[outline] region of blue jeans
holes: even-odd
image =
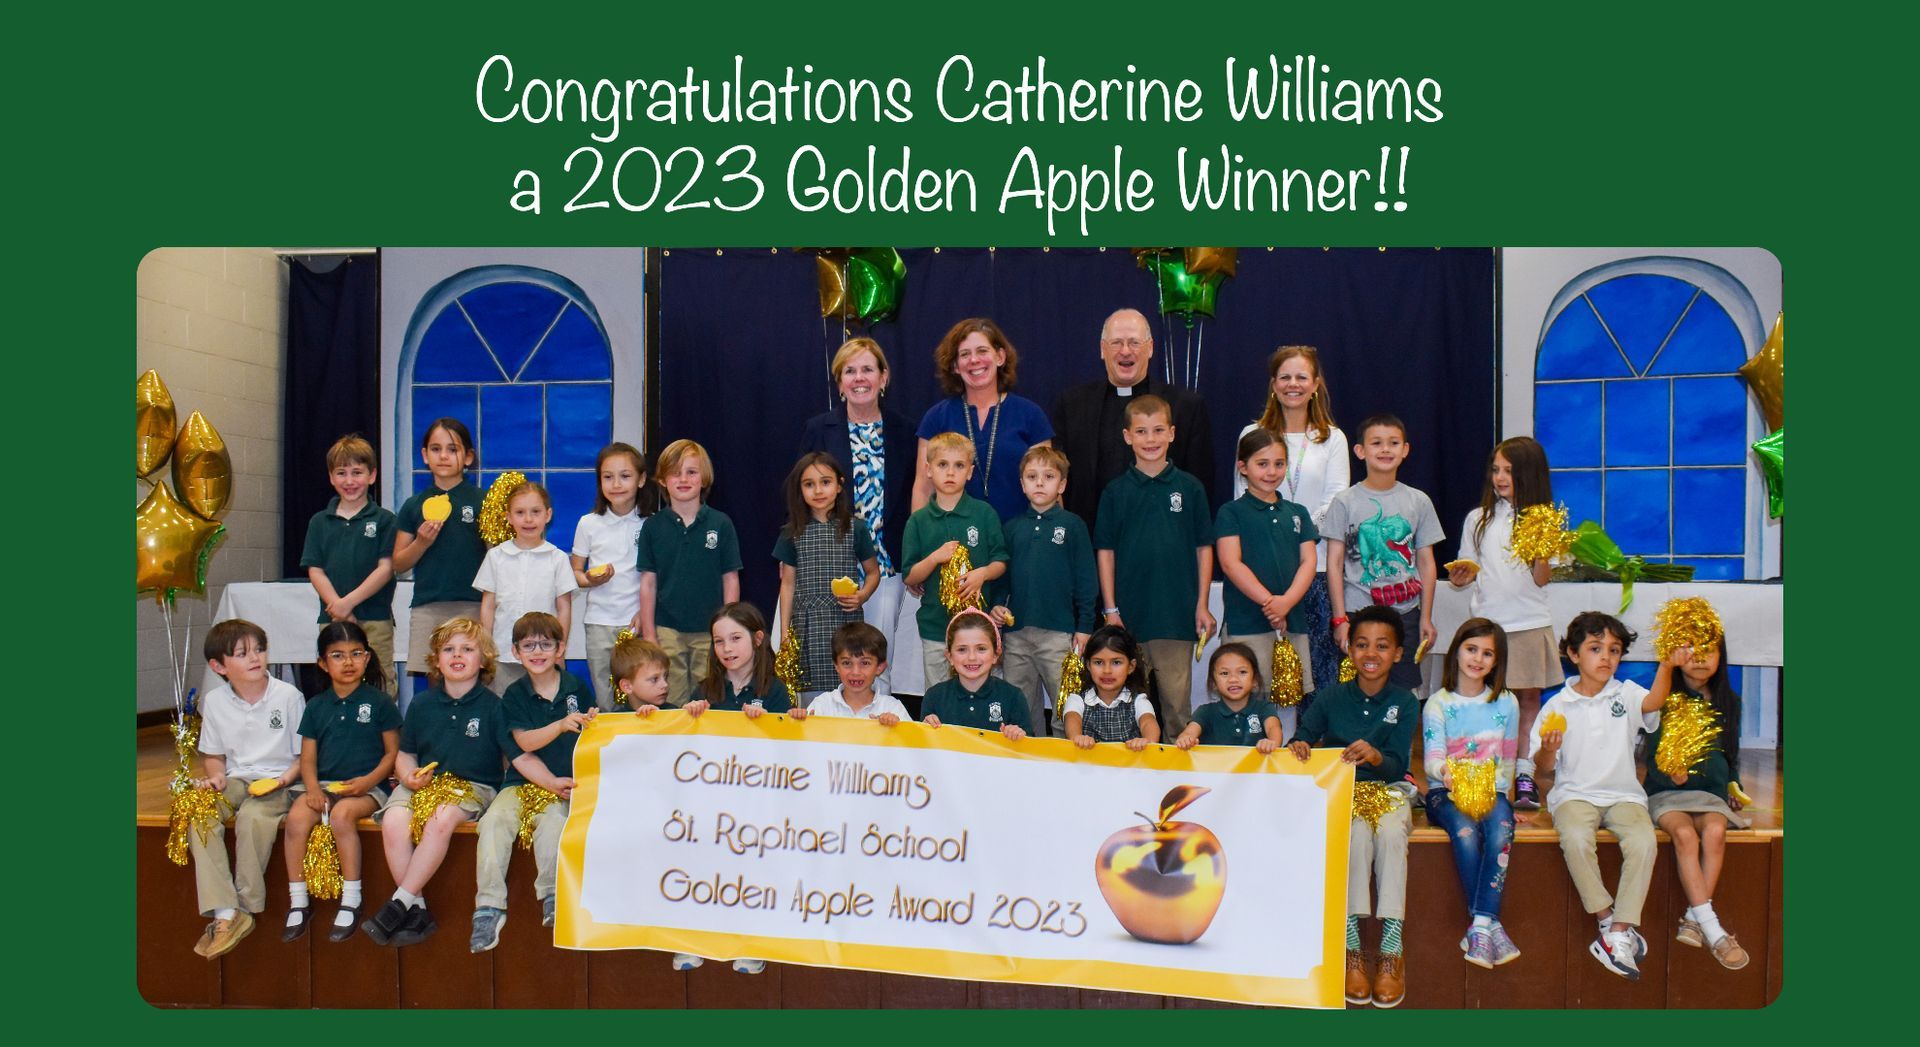
[[[1426,795],[1427,821],[1448,833],[1457,870],[1472,915],[1498,918],[1514,832],[1514,820],[1510,803],[1504,795],[1496,796],[1493,809],[1479,821],[1468,818],[1455,807],[1447,790],[1435,788]]]

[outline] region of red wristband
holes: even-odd
[[[1330,619],[1330,626],[1335,627],[1347,624],[1349,620],[1348,616],[1342,615]]]

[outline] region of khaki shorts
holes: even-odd
[[[451,619],[461,617],[479,620],[480,606],[479,602],[444,601],[412,606],[409,617],[409,652],[407,672],[427,674],[431,658],[431,635],[438,626]]]
[[[475,796],[474,800],[460,802],[459,807],[469,815],[468,820],[474,820],[480,817],[492,802],[498,791],[496,787],[477,783],[471,783]],[[377,810],[375,816],[376,820],[383,818],[390,811],[397,809],[410,809],[414,790],[403,784],[397,784],[393,792]]]

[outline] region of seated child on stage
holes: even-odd
[[[891,695],[876,693],[875,683],[887,670],[888,643],[884,634],[877,628],[862,621],[856,621],[837,628],[832,637],[833,664],[841,686],[817,696],[808,706],[809,715],[869,718],[888,728],[910,718],[904,706]]]
[[[1146,695],[1135,693],[1130,684],[1136,683],[1141,667],[1139,647],[1123,627],[1110,625],[1097,627],[1086,642],[1083,658],[1090,685],[1083,694],[1067,695],[1064,704],[1063,715],[1066,737],[1085,750],[1100,742],[1123,742],[1129,750],[1138,751],[1161,740],[1160,728]]]
[[[986,612],[968,607],[952,617],[946,632],[947,653],[953,675],[930,688],[922,701],[922,721],[935,729],[945,724],[997,731],[1015,741],[1027,736],[1027,700],[1018,688],[991,673],[1002,651],[997,623]]]
[[[1229,746],[1252,746],[1262,753],[1271,753],[1281,745],[1283,736],[1278,708],[1260,692],[1261,681],[1256,664],[1256,652],[1243,643],[1229,641],[1216,649],[1209,663],[1208,682],[1216,700],[1196,707],[1192,720],[1174,743],[1183,750],[1198,744]]]

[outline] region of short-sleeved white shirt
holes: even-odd
[[[808,706],[807,710],[810,715],[875,718],[890,713],[906,722],[912,719],[904,705],[891,695],[876,693],[870,703],[863,710],[855,711],[846,702],[840,689],[836,688],[818,695]]]
[[[1546,589],[1534,582],[1531,564],[1520,564],[1514,559],[1511,549],[1511,535],[1515,517],[1509,500],[1499,499],[1482,539],[1476,543],[1474,535],[1482,511],[1477,507],[1467,514],[1461,535],[1460,557],[1478,563],[1480,569],[1470,585],[1470,614],[1490,619],[1510,632],[1549,627],[1553,622]]]
[[[1144,695],[1135,695],[1125,687],[1110,703],[1101,699],[1095,689],[1089,688],[1082,694],[1071,694],[1066,697],[1062,715],[1069,713],[1085,716],[1087,705],[1091,703],[1109,709],[1127,702],[1132,702],[1136,721],[1152,713],[1151,704]]]
[[[202,723],[198,744],[200,753],[225,757],[227,776],[248,779],[280,777],[298,760],[301,742],[297,732],[306,701],[294,685],[269,677],[266,691],[258,702],[248,703],[237,695],[229,684],[219,685],[198,702]]]
[[[1554,762],[1555,783],[1547,798],[1550,812],[1569,799],[1580,799],[1601,808],[1624,802],[1645,804],[1648,800],[1636,773],[1635,754],[1639,734],[1659,729],[1660,712],[1642,713],[1640,709],[1649,691],[1635,682],[1615,677],[1594,697],[1583,696],[1574,691],[1575,678],[1570,678],[1563,690],[1544,703],[1530,730],[1527,753],[1539,752],[1542,722],[1551,711],[1563,714],[1567,723],[1563,742]]]
[[[532,549],[523,549],[510,540],[493,547],[487,554],[473,582],[475,589],[496,594],[492,630],[500,663],[516,663],[511,644],[512,628],[521,615],[534,611],[554,612],[558,597],[578,589],[568,555],[547,541]]]
[[[639,609],[640,576],[637,567],[637,540],[646,520],[636,509],[623,516],[615,516],[610,511],[582,516],[577,524],[572,554],[583,558],[589,568],[612,562],[615,568],[614,576],[603,584],[583,590],[584,604],[580,619],[583,624],[621,626],[629,625]]]

